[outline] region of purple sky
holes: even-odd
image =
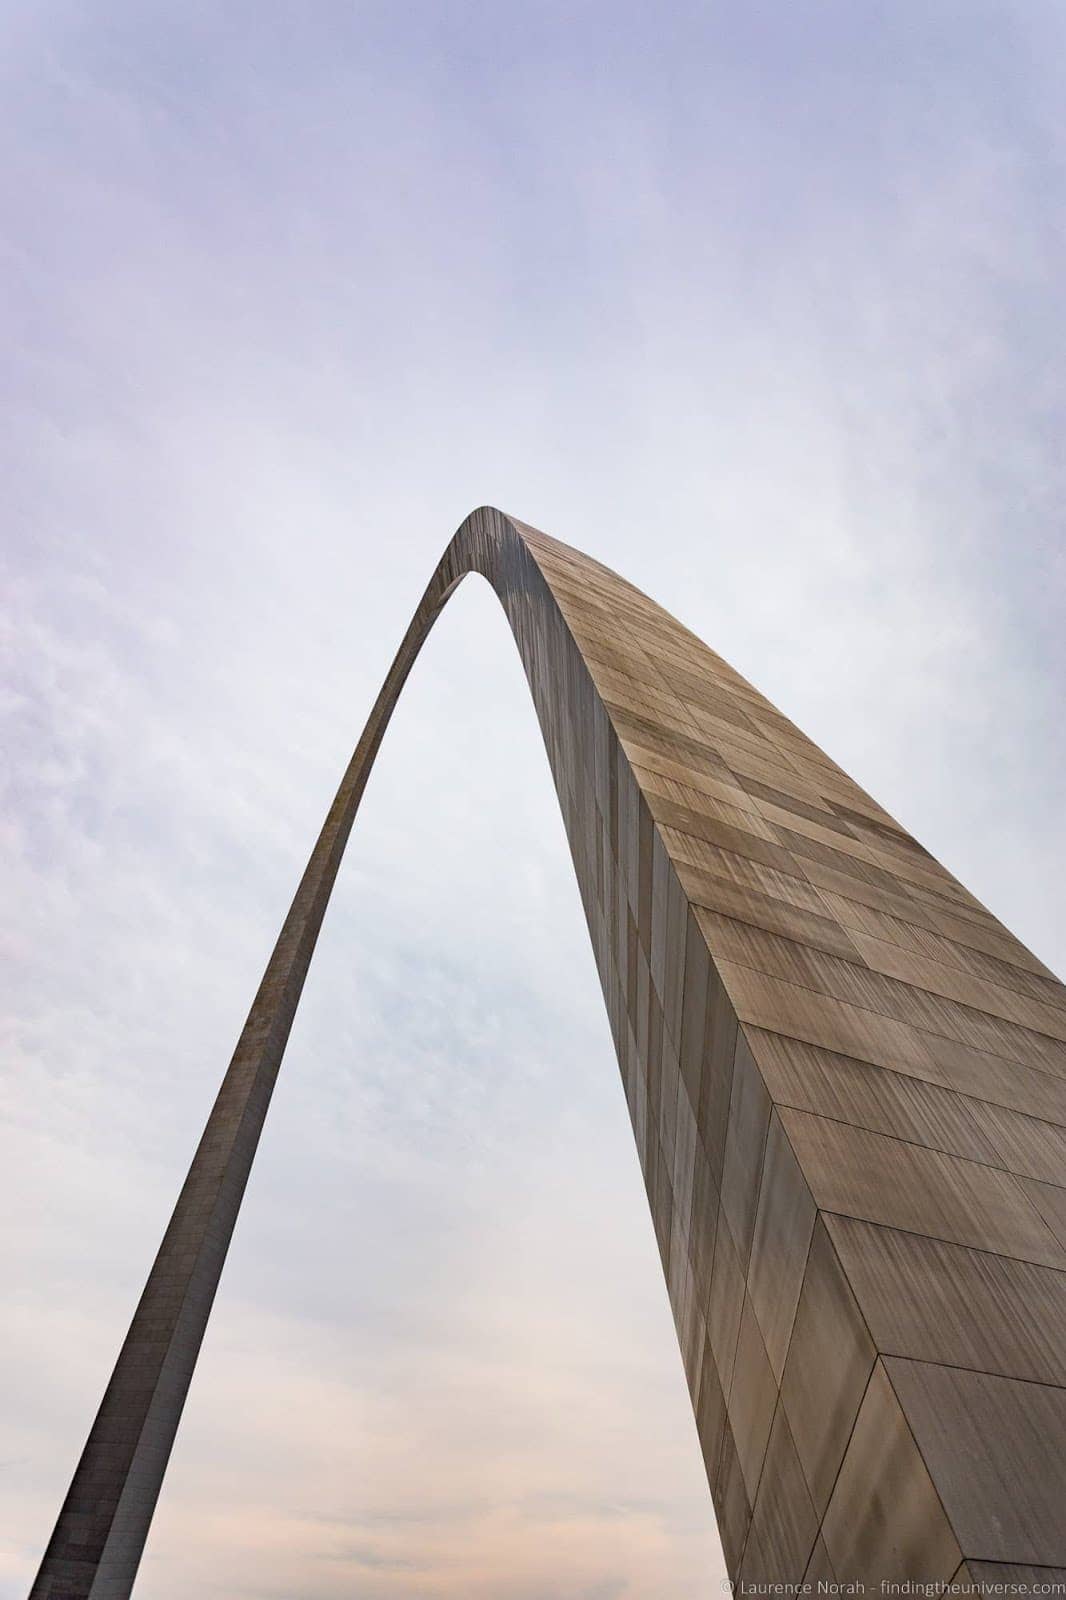
[[[24,1595],[207,1110],[313,836],[409,615],[452,529],[476,503],[494,502],[618,568],[705,637],[826,748],[1054,968],[1066,968],[1063,841],[1066,16],[1060,0],[736,3],[312,3],[0,3],[3,150],[0,430],[5,486],[8,788],[3,859],[11,928],[10,1042],[0,1097],[1,1232],[10,1309],[0,1330],[0,1600]],[[369,788],[296,1027],[138,1584],[149,1600],[690,1600],[721,1573],[717,1538],[629,1126],[547,768],[515,653],[489,591],[469,583],[451,604],[412,678]]]

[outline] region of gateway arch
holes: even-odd
[[[408,671],[448,595],[469,571],[484,575],[502,603],[525,669],[553,774],[606,1001],[726,1560],[733,1579],[754,1583],[883,1582],[1066,1582],[1066,991],[1048,970],[882,809],[723,660],[637,589],[593,560],[488,507],[466,519],[445,552],[408,629],[315,845],[190,1167],[31,1592],[31,1600],[122,1600],[130,1594],[302,985],[366,779]]]

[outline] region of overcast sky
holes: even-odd
[[[1066,10],[1059,0],[658,0],[300,0],[0,0],[2,431],[10,660],[4,860],[12,929],[11,1046],[2,1082],[0,1233],[8,1307],[0,1332],[0,1598],[21,1597],[36,1566],[191,1153],[311,842],[410,613],[452,529],[475,504],[493,502],[620,569],[725,655],[898,817],[1051,966],[1063,972],[1063,544],[1066,316]],[[492,593],[473,579],[450,604],[411,679],[366,795],[295,1028],[138,1583],[141,1600],[692,1600],[723,1568],[630,1128],[547,767],[516,655]]]

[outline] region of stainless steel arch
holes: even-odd
[[[466,572],[482,572],[500,597],[520,652],[548,751],[605,994],[727,1560],[735,1578],[783,1581],[1048,1577],[1066,1557],[1066,990],[870,798],[720,658],[632,586],[595,562],[488,507],[465,520],[443,556],[397,654],[312,853],[198,1147],[31,1592],[31,1600],[119,1600],[130,1593],[306,971],[367,776],[406,676],[443,603]]]

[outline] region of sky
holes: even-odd
[[[1066,970],[1063,825],[1066,13],[1059,0],[441,1],[0,0],[0,432],[4,494],[6,1045],[0,1089],[0,1239],[7,1307],[0,1331],[0,1600],[21,1598],[35,1569],[192,1151],[317,828],[415,603],[453,529],[476,504],[494,503],[620,570],[724,655],[851,773],[1057,972]],[[685,1600],[714,1590],[724,1570],[635,1151],[551,781],[516,654],[494,596],[474,578],[452,599],[413,672],[369,785],[307,985],[138,1580],[141,1600]]]

